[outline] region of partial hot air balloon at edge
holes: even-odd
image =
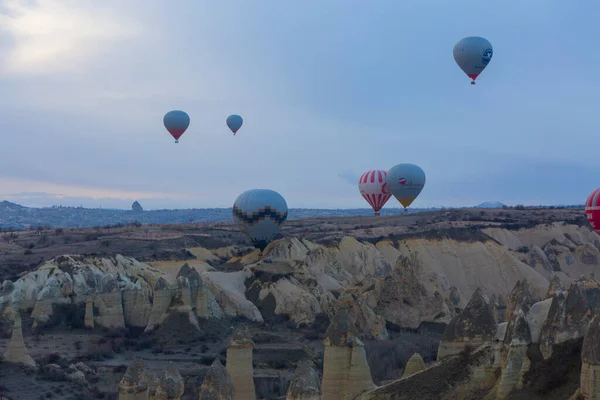
[[[600,187],[591,193],[588,197],[585,204],[585,212],[588,220],[596,233],[600,234]]]
[[[358,185],[359,191],[365,200],[370,204],[374,211],[374,216],[380,216],[379,212],[392,195],[387,190],[386,176],[387,172],[384,170],[371,170],[366,172],[359,178]]]
[[[190,125],[190,119],[189,115],[185,112],[180,110],[173,110],[168,112],[164,115],[163,120],[164,125],[168,132],[172,135],[175,140],[175,143],[178,143],[180,138]]]
[[[412,204],[424,187],[426,180],[425,172],[417,165],[409,163],[401,163],[390,168],[387,172],[386,180],[387,186],[387,191],[391,193],[401,204],[405,209]]]
[[[234,220],[242,225],[244,231],[249,237],[255,247],[260,249],[261,254],[268,244],[279,234],[281,225],[286,221],[288,214],[288,209],[286,201],[278,192],[268,189],[253,189],[242,193],[236,199],[233,206],[232,212]]]
[[[475,36],[470,36],[462,39],[456,43],[453,49],[453,56],[457,64],[463,71],[466,75],[472,79],[471,84],[474,85],[477,78],[487,66],[491,60],[493,55],[493,48],[490,42],[486,38]]]
[[[226,118],[226,123],[229,128],[234,134],[235,135],[239,129],[240,129],[243,124],[243,119],[240,115],[234,114],[231,115]]]

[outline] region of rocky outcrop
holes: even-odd
[[[319,374],[317,371],[313,362],[308,360],[303,360],[299,362],[287,392],[286,400],[321,400],[321,386]]]
[[[231,377],[234,387],[236,400],[256,400],[254,380],[253,363],[252,364],[254,343],[247,328],[243,326],[237,329],[231,339],[227,347],[227,356],[226,367]]]
[[[29,354],[24,341],[22,329],[22,323],[20,315],[18,313],[14,313],[14,323],[11,338],[6,351],[3,357],[3,360],[10,363],[21,364],[32,367],[36,366],[35,362]]]
[[[400,256],[391,275],[382,280],[376,311],[387,320],[399,326],[406,326],[415,329],[423,322],[431,322],[448,323],[454,314],[440,292],[429,293],[420,278],[421,263],[417,254],[413,253],[412,257]]]
[[[179,400],[184,393],[185,389],[184,381],[179,371],[173,363],[169,362],[166,370],[161,372],[158,377],[158,385],[155,392],[153,400]]]
[[[560,278],[556,275],[555,275],[550,282],[550,284],[546,293],[546,298],[551,298],[565,291],[565,288],[563,283]]]
[[[367,361],[363,343],[360,341],[358,329],[351,322],[347,310],[341,308],[334,317],[326,333],[324,341],[324,357],[322,391],[322,400],[342,400],[351,399],[375,387]]]
[[[148,400],[148,378],[145,364],[141,360],[135,359],[127,369],[125,374],[119,383],[118,390],[119,400]]]
[[[438,360],[457,354],[468,347],[476,347],[494,339],[497,330],[497,326],[494,316],[494,311],[491,306],[489,298],[483,294],[481,290],[477,289],[461,313],[451,320],[446,328],[438,350]]]
[[[223,366],[218,358],[216,358],[211,366],[204,379],[199,392],[199,400],[235,400],[235,391],[232,379],[227,369]]]
[[[569,340],[583,337],[586,333],[593,315],[593,311],[600,306],[600,287],[597,282],[592,279],[587,279],[582,277],[571,285],[567,293],[559,293],[553,297],[548,316],[542,327],[540,338],[540,349],[546,359],[552,354],[552,346]]]
[[[600,399],[600,317],[596,314],[584,339],[581,352],[582,364],[580,380],[580,391],[585,400],[595,400]]]
[[[408,361],[404,369],[403,373],[402,378],[406,378],[413,375],[426,369],[425,363],[422,357],[419,353],[414,353]]]

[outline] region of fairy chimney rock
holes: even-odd
[[[364,392],[375,388],[367,361],[364,346],[358,337],[358,329],[351,323],[349,315],[346,309],[340,309],[333,318],[326,332],[326,336],[323,343],[325,348],[324,357],[322,392],[322,400],[341,400],[352,399]]]
[[[184,381],[179,371],[173,363],[170,361],[165,371],[160,374],[158,385],[156,389],[155,398],[157,400],[180,400],[184,393],[185,387]]]
[[[205,377],[199,393],[199,400],[235,400],[235,392],[231,376],[225,367],[221,363],[217,357],[212,364],[208,372]]]
[[[136,359],[130,365],[127,369],[125,374],[119,383],[118,392],[119,400],[148,400],[148,380],[146,367],[143,361]]]
[[[234,387],[236,400],[256,400],[255,389],[253,374],[253,351],[254,345],[247,327],[243,326],[237,329],[231,339],[227,347],[227,356],[226,367],[231,377]]]
[[[14,315],[14,322],[11,339],[3,358],[6,362],[26,365],[31,367],[35,367],[36,363],[30,355],[26,347],[23,336],[21,319],[20,315],[17,311]]]
[[[471,298],[461,313],[452,319],[446,328],[439,347],[437,360],[460,353],[467,346],[471,346],[476,347],[484,343],[494,340],[497,330],[497,326],[494,315],[494,311],[487,296],[478,288],[473,294]]]

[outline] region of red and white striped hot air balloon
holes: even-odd
[[[392,195],[387,190],[386,178],[387,172],[384,170],[371,170],[366,172],[359,178],[358,187],[361,194],[374,210],[376,216],[380,215],[379,211],[389,199]]]
[[[585,204],[585,209],[586,215],[591,225],[595,232],[600,234],[600,187],[591,193],[588,197]]]

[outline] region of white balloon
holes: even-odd
[[[475,36],[471,36],[462,39],[456,43],[453,49],[453,55],[456,62],[463,72],[472,79],[471,84],[475,84],[475,80],[488,65],[492,58],[493,52],[493,48],[490,42],[484,38]]]
[[[413,202],[420,193],[425,185],[426,177],[424,171],[417,165],[409,163],[403,163],[393,166],[387,173],[386,181],[387,183],[387,190],[406,208]]]

